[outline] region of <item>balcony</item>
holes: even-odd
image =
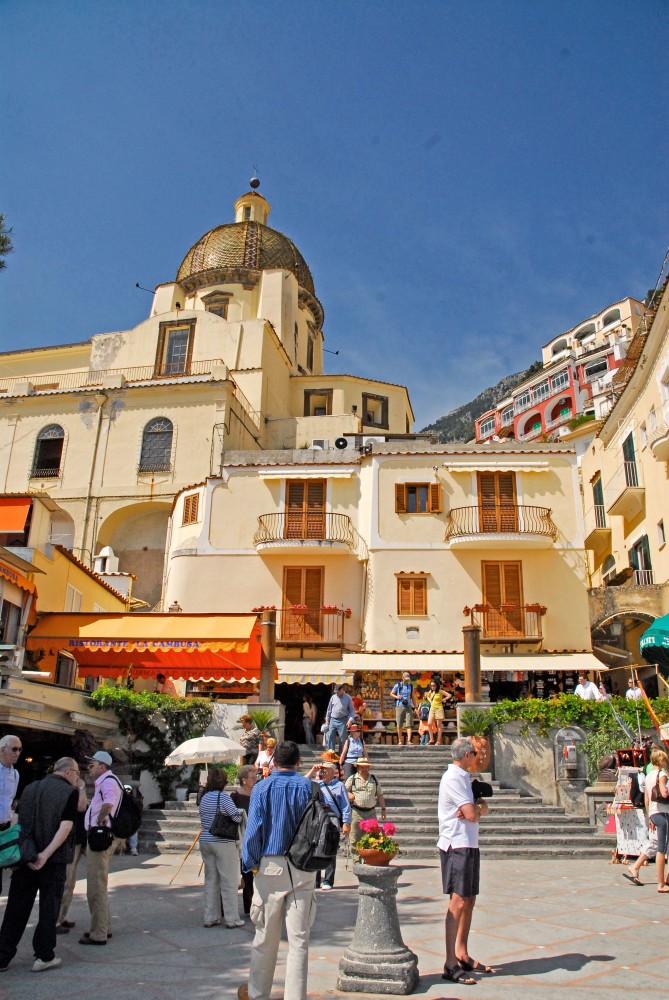
[[[651,586],[654,584],[653,569],[633,569],[632,585],[642,587],[647,586]]]
[[[606,485],[605,490],[606,496],[614,498],[607,508],[607,513],[611,515],[620,515],[630,522],[641,513],[645,506],[645,489],[643,485],[642,469],[633,461],[624,461]]]
[[[669,462],[669,403],[664,404],[665,413],[661,412],[656,414],[654,427],[650,427],[650,421],[647,433],[648,441],[654,458],[659,461],[665,462]]]
[[[348,613],[342,609],[326,610],[297,610],[293,608],[284,608],[278,615],[277,644],[292,647],[319,646],[343,646],[344,638],[344,622]]]
[[[451,509],[449,513],[445,536],[451,547],[465,547],[473,549],[502,548],[550,548],[558,536],[558,529],[552,520],[550,508],[521,505],[500,506],[488,509],[476,506]]]
[[[313,552],[321,553],[325,550],[333,554],[345,554],[350,552],[354,545],[354,535],[350,519],[347,515],[317,511],[310,511],[296,514],[283,512],[261,515],[258,519],[258,529],[254,536],[254,544],[258,552],[269,552],[284,553],[288,551]]]
[[[609,549],[611,544],[611,528],[606,523],[606,511],[604,505],[596,504],[587,511],[585,517],[585,547],[595,552],[600,553]]]
[[[547,608],[537,604],[520,606],[508,604],[502,605],[497,609],[485,604],[476,604],[473,608],[465,607],[463,613],[470,618],[470,623],[481,628],[481,641],[498,643],[537,642],[542,639],[542,617],[546,614]]]

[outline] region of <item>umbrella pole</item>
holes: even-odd
[[[172,885],[174,881],[191,853],[195,847],[200,837],[202,831],[200,830],[197,834],[187,851],[183,858],[181,863],[179,867],[168,884]]]

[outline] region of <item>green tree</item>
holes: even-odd
[[[6,227],[6,218],[4,214],[0,214],[0,270],[6,268],[5,256],[13,251],[14,247],[11,238],[12,229]]]

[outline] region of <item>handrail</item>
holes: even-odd
[[[258,528],[254,536],[254,545],[286,541],[316,541],[341,542],[352,548],[355,543],[350,519],[347,515],[317,511],[308,511],[295,514],[283,512],[258,516]]]
[[[342,609],[335,612],[309,609],[297,611],[290,608],[284,608],[278,614],[278,632],[277,641],[287,643],[305,644],[318,643],[342,645],[344,640],[344,628],[345,614]]]
[[[37,391],[43,391],[101,387],[105,378],[121,375],[128,382],[136,382],[151,381],[210,375],[215,366],[224,365],[221,359],[210,359],[184,363],[183,371],[165,371],[166,366],[174,369],[175,365],[161,366],[155,364],[125,368],[94,370],[36,375],[28,375],[21,377],[0,378],[0,392],[8,392],[16,383],[27,382]]]
[[[558,536],[558,530],[551,517],[552,509],[534,506],[507,504],[501,504],[490,508],[475,506],[455,508],[449,512],[445,536],[446,540],[467,535],[494,533],[504,533],[537,534],[549,536],[555,541]]]
[[[481,627],[481,640],[491,639],[518,640],[523,639],[538,640],[542,638],[542,618],[546,613],[546,607],[536,604],[522,606],[506,604],[496,608],[486,604],[477,604],[473,608],[465,607],[463,613],[470,618],[471,624]]]

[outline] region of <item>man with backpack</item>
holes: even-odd
[[[308,951],[310,930],[315,914],[315,889],[316,871],[297,869],[287,856],[299,825],[312,799],[312,783],[296,771],[300,763],[299,749],[296,743],[285,741],[277,744],[274,760],[275,765],[269,777],[255,785],[250,800],[247,827],[242,856],[242,870],[255,874],[251,916],[255,929],[248,983],[240,985],[237,995],[240,1000],[269,1000],[271,992],[283,922],[285,917],[288,946],[285,981],[285,996],[291,1000],[307,1000]]]
[[[413,697],[413,686],[408,672],[404,672],[401,680],[394,685],[391,691],[391,697],[396,701],[396,721],[398,740],[398,744],[402,746],[402,730],[404,727],[406,734],[406,742],[408,746],[411,742],[414,706]]]
[[[111,832],[111,817],[118,811],[123,794],[123,785],[111,771],[112,757],[107,751],[99,750],[89,759],[89,773],[95,784],[92,798],[85,815],[85,828],[88,834],[95,828],[106,827],[110,829],[110,845],[103,850],[89,849],[87,855],[87,898],[91,918],[90,929],[79,940],[79,944],[103,946],[112,935],[110,921],[108,895],[108,879],[110,860],[121,840]],[[89,847],[92,842],[89,835]]]

